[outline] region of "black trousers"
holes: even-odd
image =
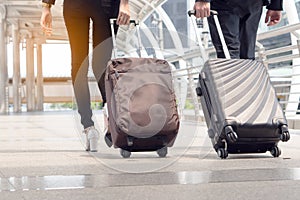
[[[89,35],[90,21],[92,21],[92,32],[93,50],[91,54],[92,58],[92,67],[94,75],[96,79],[104,102],[106,101],[104,82],[104,76],[107,63],[111,57],[112,49],[111,31],[109,19],[118,17],[119,7],[119,0],[64,0],[64,5],[63,9],[64,19],[68,34],[71,50],[71,64],[72,68],[71,71],[72,81],[74,89],[74,93],[78,108],[78,111],[81,117],[81,122],[85,129],[86,128],[94,125],[92,118],[92,112],[90,102],[90,94],[87,77],[89,65]]]
[[[211,9],[218,11],[218,18],[224,35],[225,41],[228,47],[231,58],[251,59],[255,59],[255,47],[257,31],[262,12],[263,4],[262,0],[213,0],[211,3]],[[216,50],[218,58],[225,58],[225,56],[222,47],[213,18],[209,16],[208,21],[213,44]]]

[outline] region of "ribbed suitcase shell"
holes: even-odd
[[[287,132],[287,121],[276,96],[275,91],[270,81],[267,70],[261,62],[251,60],[237,59],[216,59],[207,61],[199,76],[199,81],[201,101],[208,129],[209,136],[216,151],[220,148],[227,148],[228,153],[262,153],[270,150],[277,145],[281,138],[282,132]],[[237,136],[237,140],[230,141],[226,134],[226,127],[231,127]]]

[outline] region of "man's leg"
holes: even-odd
[[[262,12],[262,5],[259,5],[254,8],[256,9],[251,9],[251,13],[250,13],[242,18],[240,24],[240,58],[245,59],[255,59],[255,49],[256,39],[258,27]]]
[[[226,4],[227,3],[214,1],[213,3],[212,1],[212,7],[211,9],[218,11],[218,17],[222,31],[224,35],[225,41],[229,50],[229,51],[231,58],[239,58],[240,45],[239,38],[239,21],[240,19],[238,15],[233,12],[231,7],[230,7]],[[212,41],[216,50],[218,59],[219,58],[225,58],[225,57],[220,39],[216,27],[215,22],[212,16],[207,19],[208,20]]]

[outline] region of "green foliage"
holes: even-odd
[[[67,102],[63,103],[54,103],[50,104],[49,108],[51,109],[49,110],[77,110],[78,108],[76,103],[74,102]],[[91,102],[91,106],[92,110],[101,110],[102,108],[102,102]]]
[[[186,100],[185,105],[185,109],[194,109],[194,106],[192,102],[190,101],[192,100]]]
[[[102,102],[91,102],[91,106],[92,110],[98,110],[102,109]]]
[[[67,102],[65,103],[53,103],[50,105],[50,109],[57,110],[75,110],[77,109],[77,105],[73,102]]]

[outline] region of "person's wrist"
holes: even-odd
[[[42,2],[42,8],[50,9],[52,6],[53,5],[48,3]]]

